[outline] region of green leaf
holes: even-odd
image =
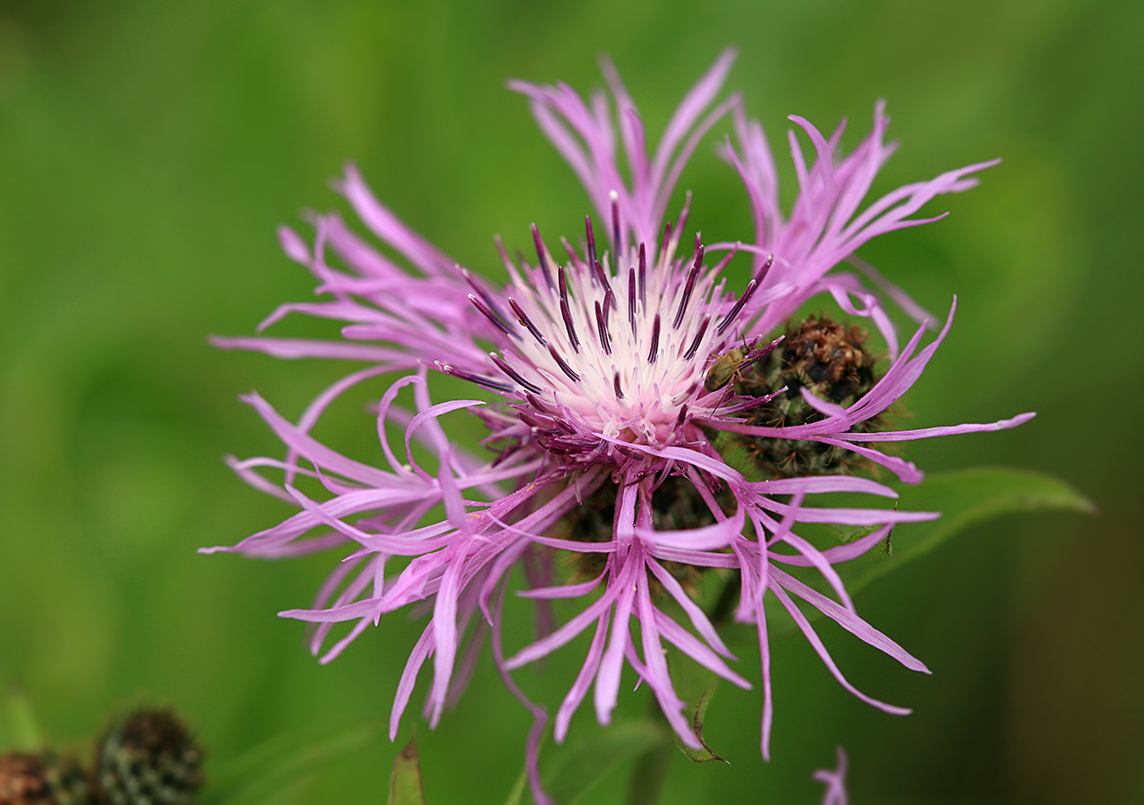
[[[544,775],[544,785],[547,792],[559,805],[570,805],[624,760],[640,756],[652,749],[665,744],[670,745],[669,733],[662,725],[647,720],[614,724],[594,731],[592,735],[565,748],[559,762],[550,773]]]
[[[0,724],[0,750],[32,751],[44,748],[46,742],[42,728],[30,699],[22,688],[10,687],[5,697],[4,710]]]
[[[398,755],[394,762],[389,791],[388,805],[425,805],[422,781],[417,750],[414,736]]]
[[[695,706],[690,709],[689,713],[691,726],[694,734],[701,745],[701,749],[693,749],[685,744],[676,736],[677,745],[688,758],[697,763],[704,763],[718,760],[728,764],[728,761],[714,753],[705,742],[703,735],[704,720],[708,705],[713,698],[717,687],[717,680],[706,689],[699,698]]]
[[[1095,514],[1098,510],[1089,500],[1059,479],[1029,471],[989,467],[930,474],[920,486],[900,486],[897,507],[903,510],[940,512],[943,516],[933,521],[902,524],[895,528],[886,542],[854,560],[835,566],[852,596],[882,575],[900,568],[932,551],[951,538],[975,525],[1004,515],[1051,511]],[[798,630],[792,618],[772,595],[765,599],[769,637],[773,638]],[[725,639],[738,643],[755,639],[755,626],[742,624],[730,624],[723,630]],[[832,531],[839,542],[850,542],[872,532],[869,528]],[[868,498],[840,495],[834,505],[868,505]],[[803,611],[812,622],[823,616],[817,609],[809,607]]]
[[[211,776],[211,784],[200,793],[199,805],[240,805],[264,803],[299,784],[305,777],[327,763],[362,748],[376,738],[381,729],[373,723],[339,721],[275,737],[249,750],[215,771]]]
[[[1046,511],[1070,511],[1089,514],[1096,514],[1096,506],[1061,480],[1039,473],[1003,468],[975,468],[929,475],[920,486],[901,488],[898,505],[902,510],[942,512],[942,516],[935,521],[903,524],[894,529],[889,541],[891,552],[874,550],[859,559],[839,566],[849,592],[853,594],[877,578],[930,552],[952,537],[978,524],[1004,515]]]
[[[522,805],[524,792],[528,783],[528,770],[526,765],[516,780],[506,801],[506,805]]]
[[[673,685],[678,696],[685,702],[689,703],[686,713],[694,734],[702,747],[694,750],[681,741],[678,735],[671,731],[677,747],[692,761],[702,763],[717,760],[727,762],[711,750],[704,741],[703,728],[706,710],[721,680],[716,674],[681,652],[670,649],[667,655]],[[662,720],[666,727],[666,719]]]

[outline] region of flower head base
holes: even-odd
[[[371,364],[329,388],[293,425],[255,395],[247,399],[288,446],[285,462],[258,458],[233,464],[246,480],[302,507],[295,516],[228,549],[274,557],[343,546],[347,555],[309,608],[282,614],[318,623],[312,648],[318,652],[336,622],[357,622],[324,656],[329,660],[384,613],[422,601],[433,613],[398,686],[391,722],[394,735],[422,665],[432,656],[435,673],[425,710],[433,724],[464,685],[488,627],[499,667],[515,692],[511,671],[556,651],[587,630],[593,635],[579,674],[555,715],[557,740],[591,689],[598,721],[610,721],[626,664],[649,686],[682,741],[696,745],[664,658],[667,645],[730,682],[751,687],[727,662],[735,660],[711,616],[691,595],[689,577],[712,570],[739,579],[734,619],[755,625],[763,658],[763,755],[767,755],[772,710],[765,596],[769,593],[786,610],[839,681],[865,701],[893,713],[909,712],[859,693],[844,678],[795,600],[801,600],[915,671],[925,666],[859,617],[835,567],[872,549],[897,523],[933,519],[935,513],[809,505],[821,493],[848,492],[894,499],[890,486],[845,472],[863,462],[880,465],[910,484],[923,478],[915,466],[869,444],[1010,427],[1028,419],[910,431],[884,431],[880,416],[914,384],[951,328],[953,309],[934,341],[921,346],[929,317],[878,274],[837,271],[835,266],[871,237],[925,221],[910,217],[935,195],[968,189],[985,162],[896,190],[858,211],[875,175],[894,148],[883,141],[887,120],[877,106],[873,132],[852,154],[840,156],[841,126],[829,139],[798,117],[817,154],[809,165],[793,135],[790,142],[801,193],[788,220],[779,208],[773,158],[758,124],[748,121],[736,96],[711,108],[734,55],[727,53],[685,97],[652,155],[637,111],[612,66],[605,65],[619,130],[603,93],[586,103],[570,88],[511,84],[530,99],[536,120],[583,181],[606,233],[599,241],[589,217],[582,249],[562,241],[567,258],[558,260],[534,226],[535,263],[500,253],[511,280],[500,290],[459,266],[416,235],[375,199],[351,166],[341,187],[365,226],[416,270],[412,274],[353,234],[336,214],[318,217],[313,249],[289,229],[280,233],[285,251],[316,274],[325,302],[282,306],[265,324],[294,311],[345,322],[341,340],[219,339],[217,344],[288,357],[351,358]],[[752,242],[708,244],[684,238],[691,198],[675,222],[663,221],[674,185],[699,139],[730,110],[736,134],[721,149],[745,185],[756,223]],[[308,433],[332,400],[353,385],[389,372],[411,370],[380,397],[376,424],[388,468],[370,467],[331,450]],[[538,638],[505,659],[499,628],[510,569],[521,564],[541,617]],[[879,379],[860,328],[816,318],[790,328],[781,344],[774,331],[806,301],[827,294],[847,315],[870,319],[886,343],[891,362]],[[439,418],[462,408],[477,412],[499,452],[491,461],[469,455],[449,439]],[[429,367],[491,390],[500,401],[459,400],[434,404],[429,395]],[[856,541],[821,548],[803,534],[819,522],[867,531]],[[883,305],[885,295],[923,323],[903,346]],[[554,599],[584,599],[581,612],[559,625],[545,606]],[[550,557],[557,551],[584,556],[573,579],[561,576]],[[783,568],[817,570],[831,595],[823,594]],[[737,254],[751,262],[745,282],[722,274]],[[324,496],[316,500],[295,488],[300,475],[319,480]],[[386,433],[391,426],[404,427],[405,458],[399,461]],[[269,465],[286,471],[281,489],[256,472]],[[414,440],[431,450],[433,466],[414,460]],[[415,412],[396,404],[404,388],[412,389]],[[346,268],[326,263],[329,248]]]

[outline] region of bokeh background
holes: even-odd
[[[1098,503],[1100,517],[1030,515],[980,527],[864,592],[856,602],[867,617],[928,663],[935,675],[918,678],[836,629],[825,635],[847,675],[870,693],[916,709],[904,720],[875,712],[840,690],[800,638],[776,645],[774,761],[757,757],[759,694],[723,689],[709,711],[708,741],[733,763],[698,766],[677,757],[664,802],[817,802],[811,770],[832,765],[836,744],[848,747],[855,803],[1144,802],[1144,646],[1140,334],[1144,5],[1137,2],[974,0],[956,3],[806,1],[697,3],[614,0],[570,3],[200,0],[196,2],[3,0],[0,20],[0,686],[23,686],[55,744],[83,749],[114,711],[142,702],[176,704],[220,763],[273,736],[340,718],[385,721],[401,666],[421,626],[394,615],[325,668],[304,652],[302,627],[274,613],[307,604],[330,558],[270,564],[194,553],[199,546],[231,543],[286,516],[287,507],[244,486],[222,465],[223,454],[274,454],[274,438],[235,397],[253,387],[291,416],[344,368],[211,350],[207,334],[246,334],[281,301],[309,299],[311,280],[278,252],[274,228],[312,208],[344,207],[327,182],[354,159],[382,200],[462,263],[497,276],[492,233],[525,248],[528,224],[574,236],[587,206],[571,173],[536,131],[523,100],[503,88],[507,77],[599,87],[598,54],[611,53],[653,132],[663,125],[679,96],[729,43],[741,49],[731,80],[769,131],[789,183],[785,115],[797,112],[828,129],[847,115],[849,147],[867,132],[874,100],[886,97],[901,147],[875,187],[881,191],[970,162],[1003,156],[978,189],[930,205],[949,219],[885,238],[862,253],[933,310],[960,294],[955,330],[907,402],[918,426],[1040,413],[1019,431],[909,445],[907,455],[929,470],[998,463],[1061,475]],[[518,772],[527,716],[503,688],[486,655],[470,692],[435,732],[418,727],[429,803],[502,802]],[[381,736],[278,797],[281,802],[382,802],[396,747]],[[681,184],[696,191],[694,218],[709,241],[747,233],[746,203],[734,174],[715,158],[710,138]],[[362,410],[351,410],[329,427],[342,444],[372,432]],[[602,782],[590,801],[619,802],[623,769]],[[745,646],[744,673],[757,675],[757,652]],[[308,333],[309,324],[292,321],[280,333]]]

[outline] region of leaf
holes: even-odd
[[[521,805],[524,793],[528,783],[528,770],[526,765],[515,782],[506,801],[506,805]]]
[[[414,736],[398,755],[394,762],[390,784],[388,805],[425,805],[422,781],[417,750]]]
[[[582,740],[566,748],[560,761],[550,774],[545,774],[543,780],[546,791],[558,805],[570,805],[621,762],[639,756],[656,747],[671,742],[666,729],[660,725],[647,720],[615,724],[595,731],[589,740]]]
[[[951,538],[982,522],[1010,514],[1055,511],[1095,514],[1098,510],[1090,501],[1061,480],[1043,474],[1021,470],[989,467],[930,474],[920,486],[900,486],[897,506],[900,510],[941,512],[942,516],[934,521],[900,524],[892,532],[888,540],[854,560],[835,565],[849,593],[853,595],[883,575],[900,568],[932,551]],[[793,620],[772,595],[765,598],[768,632],[771,639],[799,630]],[[737,643],[755,640],[755,625],[729,624],[724,630],[724,638]],[[831,529],[839,542],[850,542],[872,532],[867,528],[842,531]],[[843,505],[867,506],[868,497],[839,495]],[[812,622],[823,616],[816,608],[806,607],[803,612]]]
[[[679,747],[688,758],[697,763],[704,763],[717,760],[725,763],[729,761],[714,753],[705,742],[703,734],[704,719],[709,702],[713,699],[717,686],[717,679],[700,697],[697,703],[690,711],[690,720],[692,729],[702,748],[697,750],[687,746],[676,735],[676,742]]]
[[[376,738],[381,729],[373,723],[339,721],[275,737],[249,750],[212,773],[212,782],[200,793],[199,805],[242,805],[268,802],[273,797],[295,786],[307,776],[329,762],[362,748]]]
[[[1061,480],[1039,473],[1003,468],[975,468],[963,470],[931,474],[920,486],[900,488],[899,509],[915,511],[939,511],[943,516],[936,521],[903,524],[894,529],[889,540],[892,555],[875,550],[852,562],[839,566],[851,595],[877,578],[930,552],[952,537],[978,524],[1004,515],[1045,511],[1071,511],[1095,515],[1097,509],[1092,503]]]
[[[693,749],[682,742],[677,734],[671,732],[679,749],[691,760],[698,763],[703,763],[715,760],[727,761],[713,752],[707,745],[703,736],[703,726],[707,708],[721,680],[716,674],[681,652],[668,651],[668,660],[671,677],[677,695],[685,702],[691,703],[686,712],[694,734],[700,744],[701,749]]]

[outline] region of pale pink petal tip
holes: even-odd
[[[813,772],[813,779],[825,784],[826,788],[823,799],[823,805],[847,805],[848,799],[845,783],[848,761],[845,750],[840,745],[837,749],[837,767],[832,770],[826,769]]]

